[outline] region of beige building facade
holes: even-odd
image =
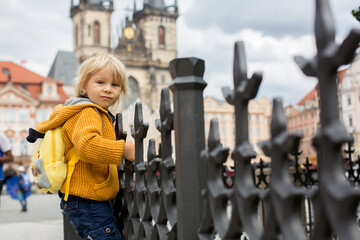
[[[258,143],[262,141],[270,139],[270,124],[272,109],[272,104],[267,98],[263,97],[262,98],[250,101],[248,105],[248,115],[249,119],[248,124],[249,141],[253,146],[256,153],[256,158],[251,161],[254,162],[258,162],[261,158],[265,161],[270,161],[270,159],[263,154],[262,150],[258,147]],[[234,148],[235,144],[235,122],[234,107],[223,100],[219,100],[211,97],[206,97],[204,100],[204,108],[205,132],[206,144],[208,137],[211,119],[217,118],[219,123],[219,130],[221,141],[224,147],[229,147],[231,152]],[[231,160],[231,155],[230,153],[226,165],[229,166],[233,166],[233,160]]]
[[[308,93],[305,97],[294,106],[290,106],[286,107],[287,125],[287,132],[302,132],[303,136],[300,143],[299,150],[299,159],[304,162],[307,156],[312,164],[316,164],[316,153],[315,149],[312,144],[312,141],[316,134],[317,130],[319,126],[319,101],[317,92],[315,87],[313,90]]]
[[[348,68],[344,70],[342,78],[339,85],[339,89],[341,113],[341,119],[349,133],[353,135],[354,139],[354,144],[353,148],[355,151],[355,156],[360,155],[360,53],[358,53]]]
[[[37,144],[28,143],[26,139],[29,127],[35,128],[37,123],[47,119],[57,104],[63,103],[68,97],[62,87],[64,83],[48,77],[44,77],[32,72],[24,67],[11,62],[6,62],[0,61],[0,131],[5,133],[11,144],[15,163],[20,164],[26,167],[30,165],[35,148]]]

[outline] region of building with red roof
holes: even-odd
[[[339,93],[341,116],[342,121],[349,133],[351,133],[354,137],[354,143],[355,157],[360,153],[360,53],[358,53],[348,68],[345,69],[339,73]]]
[[[49,77],[44,77],[31,71],[20,65],[6,61],[0,61],[0,130],[6,134],[12,145],[12,151],[16,162],[27,166],[31,161],[32,156],[29,156],[34,152],[35,144],[30,144],[25,140],[30,127],[35,128],[36,124],[41,121],[47,119],[55,106],[62,103],[69,98],[62,88],[63,82],[57,80]]]
[[[319,105],[317,87],[315,87],[307,94],[294,106],[289,106],[286,108],[287,124],[287,131],[292,132],[299,131],[303,133],[303,137],[301,140],[299,148],[299,152],[301,152],[300,158],[305,160],[305,157],[310,157],[315,156],[315,150],[312,145],[312,139],[315,135],[319,124]]]
[[[308,156],[310,160],[313,159],[315,164],[316,158],[316,153],[314,148],[312,145],[312,141],[320,125],[320,115],[319,98],[318,85],[317,85],[308,93],[294,106],[290,106],[286,107],[287,125],[288,132],[299,131],[303,133],[303,137],[300,144],[299,151],[303,153],[299,157],[303,159]],[[360,54],[355,59],[350,68],[348,67],[339,70],[337,74],[338,92],[338,104],[340,115],[340,117],[349,131],[354,134],[357,149],[360,149],[360,111],[358,110],[360,105],[360,93],[358,85],[358,80],[355,82],[356,76],[360,76],[359,66],[354,63],[356,62],[360,63]]]

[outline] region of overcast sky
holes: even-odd
[[[224,86],[232,86],[233,47],[235,42],[241,40],[245,42],[249,77],[255,71],[263,71],[263,80],[258,97],[265,96],[270,99],[276,96],[282,96],[285,104],[295,104],[315,86],[316,80],[305,77],[292,60],[294,55],[301,55],[311,58],[315,53],[315,44],[313,36],[314,12],[315,0],[178,0],[179,10],[180,15],[177,22],[178,57],[197,57],[205,60],[205,80],[208,84],[204,94],[222,98],[220,89]],[[27,68],[46,77],[58,50],[65,50],[72,51],[72,22],[69,16],[70,0],[0,0],[0,14],[1,18],[0,31],[0,61],[12,61],[18,64],[25,59]],[[351,10],[359,6],[359,0],[330,0],[334,16],[337,38],[339,42],[348,34],[351,28],[360,28],[360,24],[351,14]],[[133,0],[114,0],[114,12],[112,18],[112,38],[115,45],[125,15],[130,13],[124,9],[133,7]],[[144,0],[137,0],[137,8],[141,7]],[[165,0],[166,4],[173,4],[175,0]]]

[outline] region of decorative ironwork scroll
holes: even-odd
[[[244,46],[243,42],[238,42],[235,44],[234,67],[234,83],[235,87],[233,91],[228,88],[224,88],[223,91],[225,97],[229,103],[235,106],[236,148],[231,155],[234,160],[235,174],[233,188],[228,190],[224,185],[222,179],[222,170],[221,166],[226,160],[229,149],[221,146],[217,120],[212,120],[208,142],[208,150],[202,151],[203,158],[207,161],[208,167],[208,175],[207,186],[205,194],[206,204],[204,221],[199,231],[199,237],[203,239],[211,239],[214,229],[221,238],[228,239],[237,238],[241,236],[244,231],[251,237],[257,238],[261,233],[262,228],[258,214],[257,204],[261,195],[260,191],[255,185],[253,179],[253,173],[250,160],[255,157],[255,152],[248,140],[248,101],[255,97],[262,79],[262,73],[254,73],[250,80],[248,79]],[[231,201],[231,217],[227,216],[228,201]]]
[[[358,46],[360,38],[360,29],[353,29],[340,45],[335,43],[335,34],[333,18],[330,7],[329,0],[316,0],[315,32],[316,42],[318,53],[313,59],[308,60],[298,56],[294,59],[306,76],[317,77],[319,82],[320,102],[320,120],[321,126],[314,140],[314,145],[317,152],[319,183],[319,190],[316,195],[315,202],[315,218],[314,233],[311,239],[327,239],[333,234],[337,234],[340,239],[352,240],[359,239],[360,233],[359,229],[356,223],[356,209],[360,199],[360,191],[351,187],[345,179],[343,169],[341,163],[341,146],[345,143],[353,141],[352,136],[348,134],[344,126],[339,119],[339,115],[337,89],[336,76],[338,68],[342,65],[350,63],[353,57],[355,50]]]
[[[139,239],[144,236],[150,236],[150,226],[152,221],[147,197],[146,178],[145,174],[146,172],[146,165],[143,158],[143,140],[146,136],[149,125],[147,123],[143,123],[142,107],[142,103],[136,103],[135,107],[134,126],[131,130],[132,136],[135,140],[135,164],[134,168],[135,172],[135,185],[132,173],[125,176],[125,182],[126,186],[125,197],[129,214],[129,222],[125,234],[128,239]]]
[[[119,221],[124,221],[124,239],[177,239],[182,240],[222,238],[246,240],[299,239],[325,240],[334,237],[344,240],[360,239],[360,233],[356,215],[360,196],[360,191],[349,183],[345,177],[341,155],[341,146],[353,140],[340,122],[339,115],[336,76],[338,67],[351,61],[360,40],[360,29],[352,30],[341,45],[336,44],[333,19],[328,0],[316,0],[315,34],[318,53],[311,61],[297,55],[295,61],[306,75],[318,78],[320,95],[320,119],[321,127],[314,139],[314,145],[317,151],[318,170],[311,169],[308,159],[301,170],[296,158],[294,174],[288,171],[289,153],[297,153],[301,135],[297,133],[287,133],[283,106],[280,98],[274,98],[271,128],[271,139],[260,144],[265,154],[271,157],[271,176],[264,171],[265,165],[261,160],[259,173],[254,176],[254,169],[250,162],[255,156],[254,150],[248,139],[248,104],[256,95],[262,79],[262,73],[256,72],[248,79],[244,46],[243,42],[236,42],[235,47],[233,75],[234,79],[234,89],[226,88],[222,90],[227,101],[234,106],[236,143],[231,155],[234,162],[234,177],[232,186],[225,186],[223,179],[223,164],[229,155],[229,148],[221,146],[218,123],[216,119],[211,120],[207,149],[205,150],[203,92],[206,84],[203,78],[205,64],[203,60],[195,58],[186,58],[174,59],[170,64],[170,73],[173,80],[169,87],[173,93],[174,113],[171,112],[169,90],[163,88],[161,95],[160,119],[154,123],[161,134],[161,146],[157,155],[155,140],[150,138],[146,163],[143,158],[143,143],[149,126],[143,120],[141,102],[135,105],[134,128],[131,132],[135,140],[136,153],[135,165],[127,165],[120,168],[120,181],[124,196],[118,195],[114,203],[115,215]],[[121,115],[116,125],[117,139],[126,138],[126,133],[122,131]],[[70,239],[74,232],[69,222],[65,222],[65,239]],[[352,168],[348,173],[349,179],[358,185],[359,179]],[[175,137],[175,161],[172,157],[171,133],[174,129]],[[348,165],[353,168],[352,162]]]
[[[260,144],[265,154],[271,158],[272,166],[272,173],[268,198],[268,212],[265,223],[264,232],[261,239],[275,239],[277,235],[282,235],[287,239],[306,239],[306,234],[301,219],[301,207],[300,203],[306,192],[304,192],[294,186],[290,177],[288,166],[288,154],[291,152],[297,151],[302,134],[300,133],[294,133],[288,134],[286,131],[286,120],[282,104],[282,100],[276,97],[273,101],[273,108],[271,126],[271,139]]]
[[[163,224],[167,223],[166,220],[169,222],[171,229],[168,235],[169,239],[176,239],[177,214],[176,201],[176,189],[174,183],[174,178],[175,164],[172,155],[171,132],[173,129],[173,113],[171,112],[170,99],[169,89],[165,88],[161,91],[160,118],[160,120],[157,120],[155,124],[157,129],[161,132],[161,154],[162,160],[160,166],[161,190],[159,198],[160,198],[159,214],[155,215],[157,216],[156,221],[158,224],[163,223]],[[165,225],[161,228],[165,229]],[[162,214],[165,212],[167,214]]]

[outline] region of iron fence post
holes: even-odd
[[[353,138],[347,131],[343,123],[340,122],[339,115],[336,75],[339,67],[350,63],[358,46],[360,39],[360,29],[352,29],[348,35],[341,44],[337,44],[335,40],[335,28],[329,0],[316,0],[315,27],[315,37],[318,53],[311,59],[306,59],[301,56],[296,56],[295,60],[305,75],[318,78],[320,101],[320,119],[321,127],[314,138],[313,143],[317,151],[318,175],[318,190],[315,196],[315,217],[314,234],[311,239],[327,239],[333,234],[337,234],[338,238],[348,240],[359,239],[360,231],[354,219],[356,219],[356,211],[360,196],[360,191],[351,187],[343,176],[343,172],[341,158],[341,146],[345,143],[352,142]]]
[[[176,195],[178,220],[177,227],[177,239],[182,240],[186,240],[197,239],[197,231],[201,221],[203,206],[203,200],[201,194],[202,189],[204,189],[206,184],[206,164],[201,160],[200,153],[205,147],[204,120],[203,91],[207,84],[203,79],[204,69],[204,61],[196,58],[181,58],[170,61],[170,73],[173,80],[169,87],[173,93],[174,111],[175,146],[176,160],[176,187],[177,191]]]

